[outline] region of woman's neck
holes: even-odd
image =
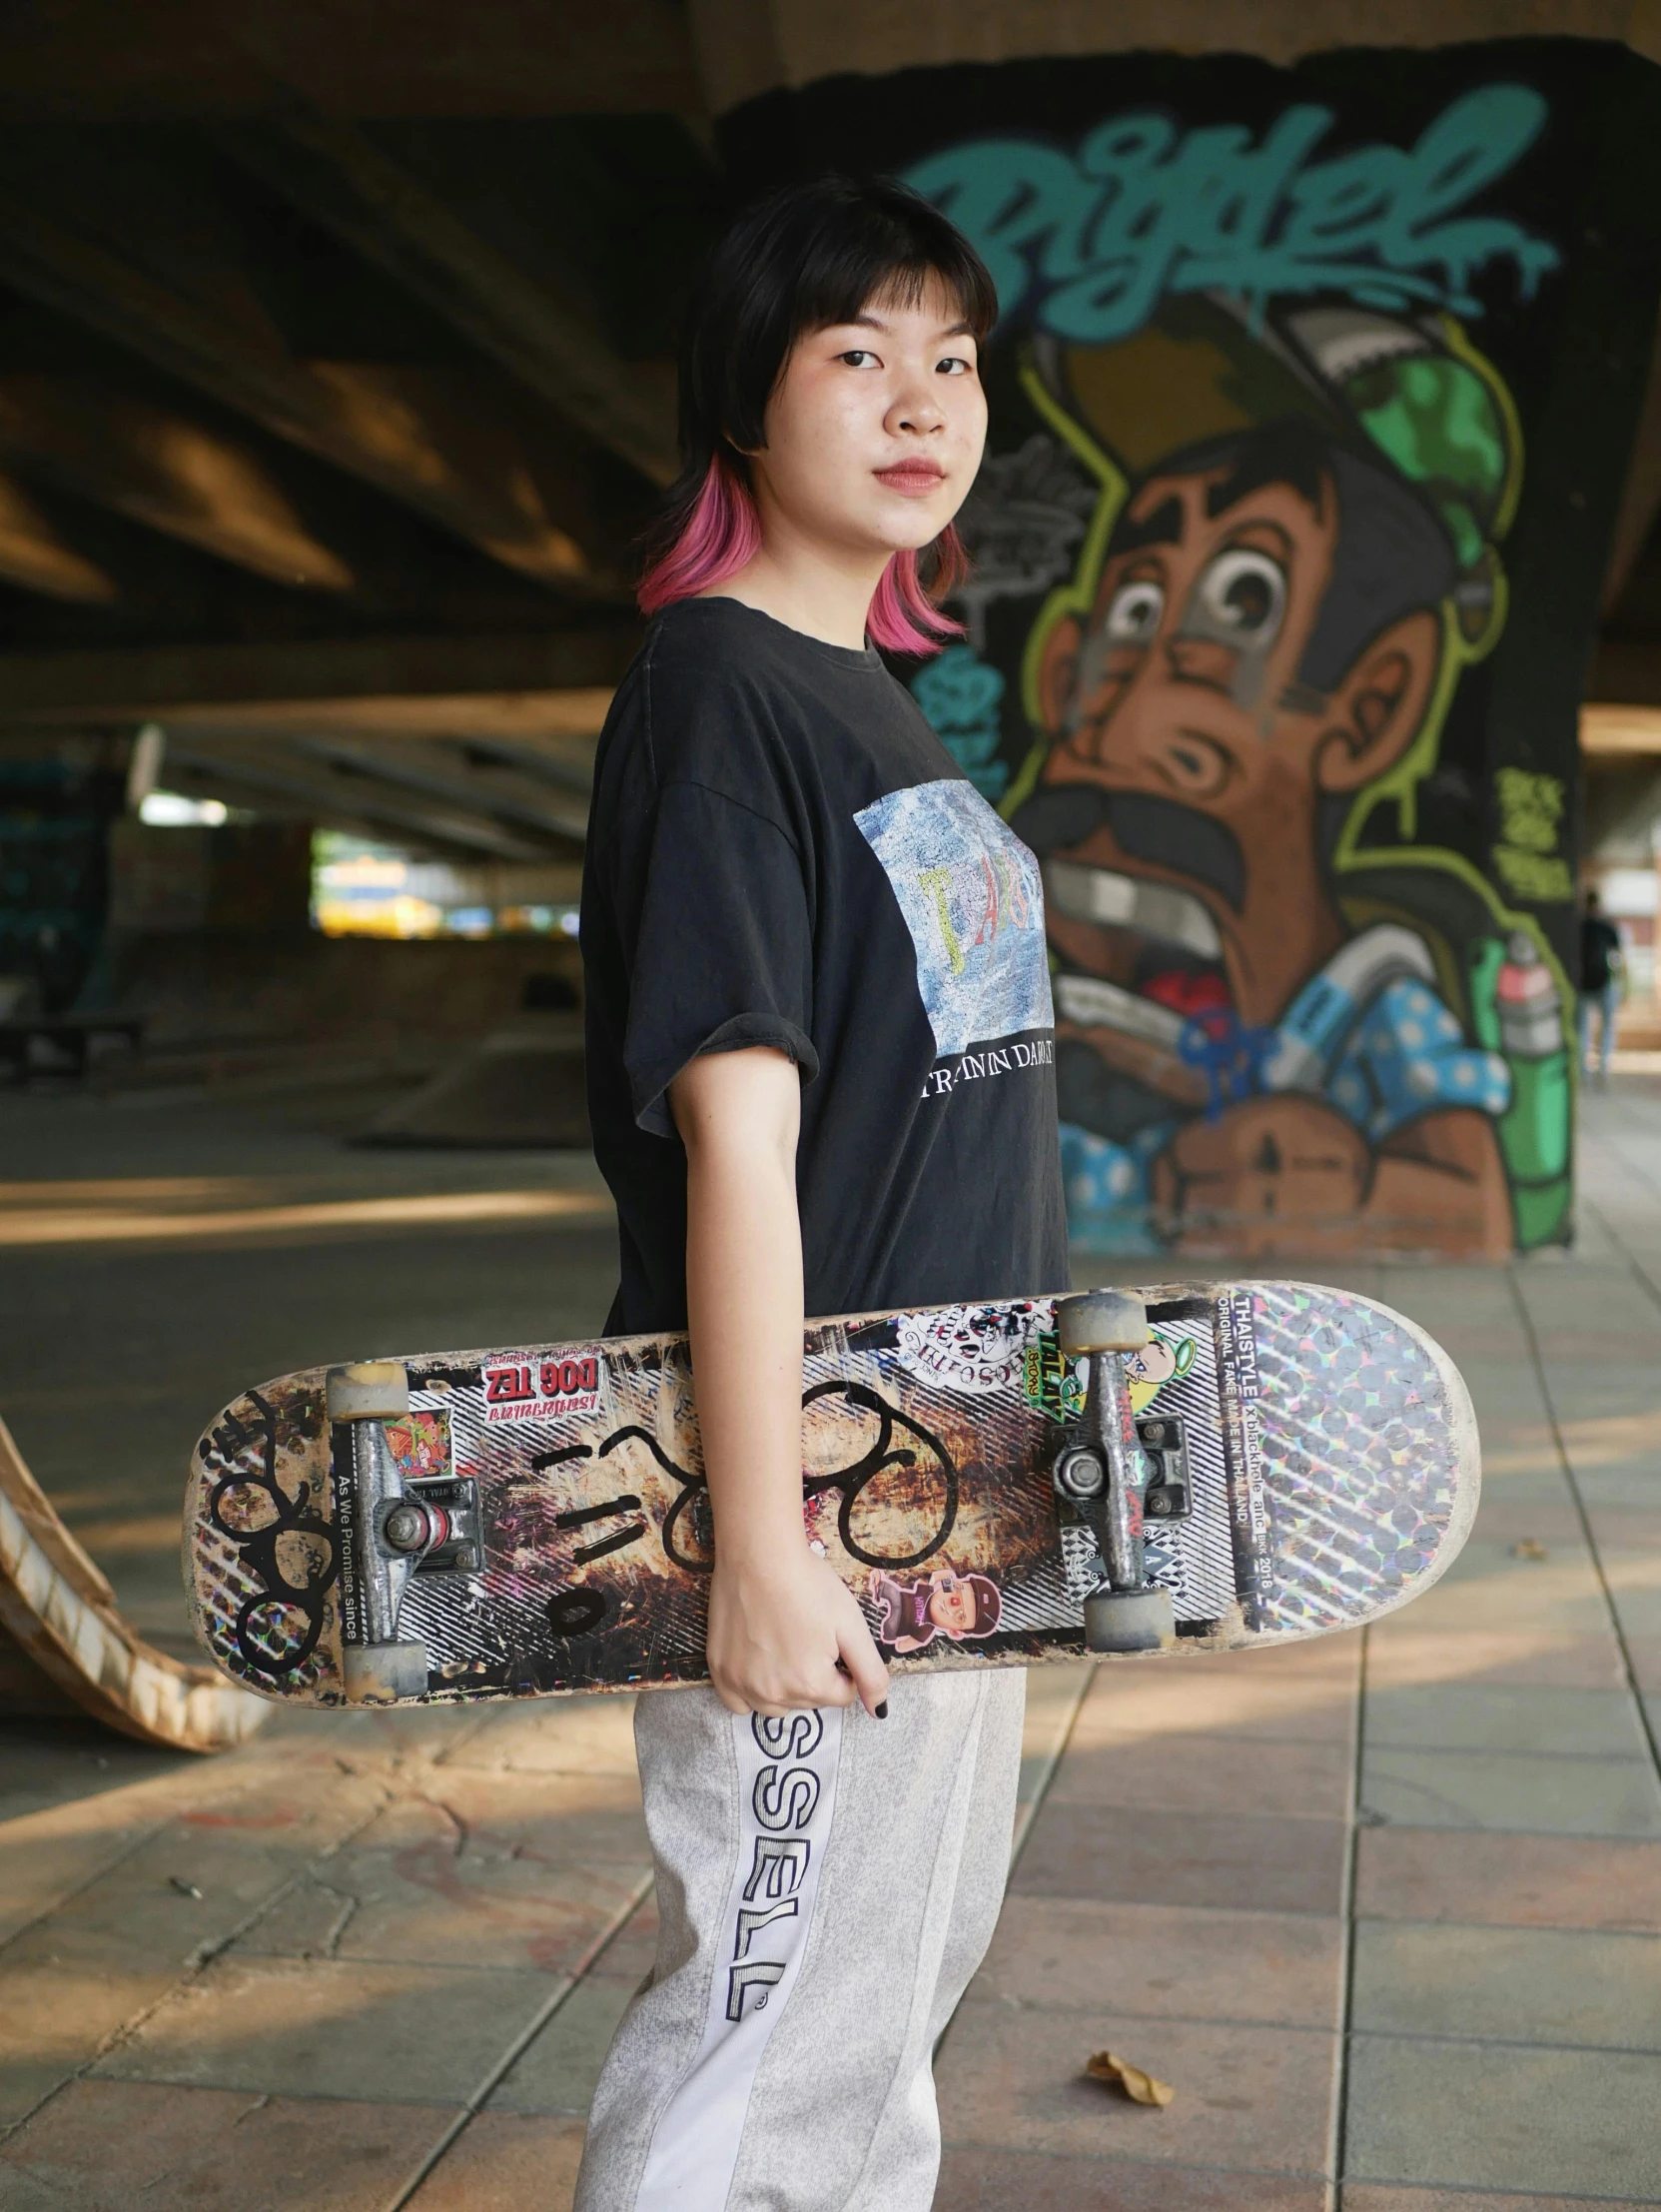
[[[759,502],[762,526],[762,548],[743,568],[699,596],[733,598],[794,629],[825,642],[858,650],[864,647],[871,600],[891,555],[886,551],[835,547],[802,534],[763,496]]]

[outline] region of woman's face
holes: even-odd
[[[875,295],[857,320],[802,337],[788,358],[766,413],[767,445],[751,459],[764,514],[770,506],[794,533],[849,553],[881,555],[926,546],[950,523],[972,485],[982,457],[987,421],[986,398],[978,376],[976,343],[943,287],[931,283],[916,306]]]

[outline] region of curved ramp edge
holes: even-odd
[[[26,1466],[5,1424],[0,1421],[0,1631],[51,1687],[38,1710],[62,1709],[62,1696],[114,1729],[154,1746],[209,1752],[235,1747],[269,1718],[270,1707],[209,1668],[186,1665],[145,1643],[123,1620],[112,1587],[60,1519]],[[0,1705],[6,1701],[7,1668],[0,1671]]]

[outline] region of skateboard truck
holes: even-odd
[[[1157,1417],[1139,1417],[1136,1422],[1138,1438],[1151,1470],[1143,1501],[1145,1521],[1174,1521],[1192,1518],[1193,1498],[1189,1469],[1186,1425],[1182,1416],[1164,1415]]]
[[[1187,1511],[1186,1460],[1176,1422],[1160,1423],[1159,1455],[1152,1470],[1132,1408],[1124,1357],[1151,1342],[1144,1301],[1114,1290],[1097,1290],[1059,1301],[1055,1312],[1059,1348],[1064,1357],[1086,1361],[1086,1399],[1076,1436],[1054,1463],[1053,1480],[1058,1497],[1096,1537],[1095,1586],[1084,1601],[1086,1645],[1090,1652],[1123,1653],[1161,1650],[1176,1641],[1175,1614],[1170,1593],[1146,1582],[1143,1535],[1144,1493],[1151,1471],[1166,1502],[1161,1518],[1176,1518]]]
[[[397,1620],[408,1584],[417,1575],[473,1572],[480,1564],[477,1485],[468,1477],[406,1481],[391,1450],[384,1424],[410,1414],[409,1375],[400,1361],[377,1361],[332,1368],[326,1380],[327,1412],[336,1429],[336,1488],[345,1559],[343,1680],[350,1701],[379,1703],[419,1695],[426,1690],[430,1662],[424,1641],[399,1637]]]

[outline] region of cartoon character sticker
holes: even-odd
[[[1064,1358],[1055,1332],[1041,1332],[1026,1350],[1022,1381],[1027,1400],[1061,1424],[1077,1420],[1084,1408],[1083,1363]],[[1147,1347],[1126,1357],[1126,1374],[1134,1413],[1143,1413],[1167,1383],[1187,1377],[1194,1367],[1198,1350],[1195,1339],[1188,1334],[1170,1335],[1155,1328]]]
[[[1126,1356],[1125,1366],[1133,1412],[1140,1415],[1155,1399],[1166,1383],[1186,1377],[1194,1365],[1197,1353],[1195,1340],[1187,1335],[1174,1340],[1155,1330],[1151,1335],[1149,1345]]]
[[[939,1635],[957,1642],[989,1636],[996,1630],[1003,1610],[1000,1589],[986,1576],[975,1572],[961,1576],[947,1569],[902,1582],[879,1571],[870,1575],[867,1592],[882,1614],[877,1640],[902,1655],[924,1650]]]
[[[1052,1330],[1038,1332],[1028,1345],[1023,1358],[1023,1390],[1028,1401],[1056,1422],[1070,1422],[1079,1416],[1085,1399],[1078,1364],[1062,1355],[1057,1334]]]
[[[447,1416],[441,1410],[416,1410],[385,1426],[390,1451],[403,1479],[409,1481],[447,1477],[451,1472]]]

